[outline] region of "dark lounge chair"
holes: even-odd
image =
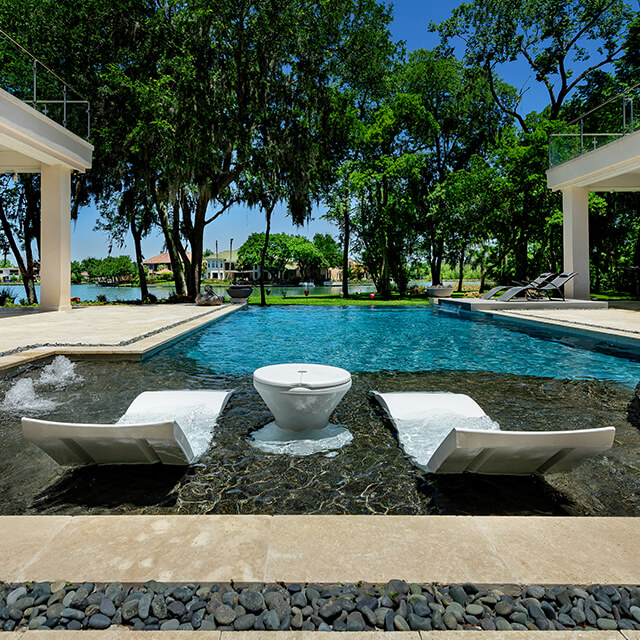
[[[481,298],[487,300],[493,298],[498,292],[507,292],[508,290],[517,289],[524,291],[531,289],[535,289],[548,283],[557,275],[551,271],[540,275],[532,281],[524,283],[516,281],[515,286],[496,286],[481,296]]]
[[[513,287],[498,298],[498,302],[506,302],[521,294],[526,295],[528,299],[532,299],[551,298],[553,292],[557,291],[564,301],[564,296],[560,288],[569,280],[578,274],[575,272],[564,272],[551,280],[551,281],[535,287],[529,285],[521,287]]]
[[[542,286],[537,287],[535,291],[531,293],[529,297],[534,298],[548,297],[550,300],[556,292],[564,301],[565,299],[563,288],[566,283],[567,282],[577,275],[577,272],[563,272],[550,282]]]

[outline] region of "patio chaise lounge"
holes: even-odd
[[[554,278],[556,274],[551,272],[541,274],[533,280],[527,283],[517,282],[513,285],[503,285],[494,287],[481,296],[481,299],[489,300],[499,293],[502,292],[519,287],[523,287],[526,289],[535,289],[548,283]]]
[[[542,299],[551,298],[554,292],[557,292],[564,301],[565,297],[561,288],[567,282],[577,275],[577,272],[565,272],[560,274],[548,282],[538,286],[533,287],[529,285],[520,287],[513,287],[508,290],[498,298],[498,302],[506,302],[521,294],[525,294],[528,298],[537,299]]]
[[[472,398],[462,394],[430,392],[413,392],[385,393],[371,392],[388,416],[398,433],[399,443],[417,467],[428,472],[443,474],[476,473],[480,474],[523,475],[568,471],[590,457],[600,454],[612,447],[615,434],[615,427],[567,431],[501,431],[499,424],[492,420]]]
[[[232,391],[187,390],[183,391],[161,391],[145,392],[137,396],[115,425],[53,422],[22,417],[23,436],[38,446],[61,465],[112,464],[151,464],[161,462],[168,465],[189,465],[205,452],[210,443],[217,418],[223,410]]]

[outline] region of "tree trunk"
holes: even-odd
[[[443,242],[440,239],[433,244],[430,262],[431,278],[432,287],[441,284],[441,270],[443,255]]]
[[[17,265],[21,276],[28,304],[37,304],[38,301],[35,289],[34,264],[31,254],[30,245],[32,239],[30,233],[27,235],[30,259],[25,263],[15,238],[13,230],[8,220],[4,206],[4,204],[0,199],[0,223],[3,232],[8,242]],[[28,227],[25,213],[25,220],[23,228]]]
[[[381,297],[386,300],[391,299],[390,273],[389,272],[389,246],[388,235],[385,230],[383,237],[382,248],[382,262],[380,272],[379,287],[378,287]]]
[[[209,203],[209,198],[205,195],[198,198],[196,206],[195,219],[189,239],[192,253],[189,269],[189,276],[187,282],[189,289],[189,294],[194,297],[199,294],[202,276],[202,269],[204,234],[206,214],[207,207]],[[188,260],[186,254],[184,258]],[[232,262],[231,255],[230,256],[230,262]]]
[[[181,227],[180,214],[182,203],[177,196],[173,203],[172,210],[172,218],[171,233],[174,246],[177,252],[178,258],[174,263],[174,258],[171,258],[174,275],[174,282],[176,279],[176,273],[179,272],[184,280],[186,288],[186,295],[195,300],[195,282],[193,278],[192,265],[180,237],[180,231]],[[192,230],[190,226],[186,230],[186,236],[190,240]],[[185,212],[183,210],[183,221]]]
[[[21,176],[21,183],[24,189],[26,202],[23,232],[23,240],[25,253],[26,267],[26,272],[23,276],[23,281],[27,298],[29,304],[34,304],[38,302],[35,287],[35,262],[32,247],[32,240],[36,239],[38,251],[38,255],[41,255],[40,246],[41,213],[39,191],[32,176]]]
[[[175,244],[172,231],[172,227],[166,203],[156,200],[156,207],[158,211],[159,218],[173,269],[174,281],[177,295],[187,295],[187,285],[178,250]]]
[[[463,280],[463,270],[465,262],[465,254],[464,249],[461,249],[459,259],[459,274],[457,292],[462,292]]]
[[[349,199],[347,195],[345,202],[343,240],[342,273],[342,292],[343,298],[349,298],[349,255],[350,233]]]
[[[149,297],[146,273],[143,263],[143,257],[141,245],[141,232],[135,222],[135,213],[132,211],[130,222],[130,229],[134,242],[134,247],[141,292],[141,301],[144,303]]]
[[[390,271],[390,253],[388,229],[382,226],[382,240],[381,247],[382,261],[380,273],[379,293],[383,299],[387,300],[391,298]],[[377,199],[378,209],[383,215],[386,214],[388,199],[385,179],[383,177],[382,184],[379,184],[377,192]]]
[[[266,219],[265,241],[262,249],[260,261],[260,290],[261,300],[260,305],[264,307],[266,304],[265,285],[264,280],[266,257],[270,233],[271,217],[275,204],[275,202],[269,205],[265,211]]]
[[[528,278],[528,247],[527,234],[525,220],[525,212],[522,211],[520,219],[518,220],[519,228],[514,254],[515,260],[515,272],[514,279],[517,281],[527,282]]]

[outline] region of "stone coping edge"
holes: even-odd
[[[506,325],[518,325],[525,326],[557,335],[573,335],[606,342],[622,348],[640,351],[640,332],[633,332],[584,323],[545,318],[538,316],[522,316],[513,311],[508,312],[483,310],[473,310],[466,313],[483,317],[489,317],[492,321],[502,322]]]
[[[10,632],[0,631],[0,637],[4,640],[18,640],[22,638],[37,640],[53,640],[57,638],[87,640],[113,640],[124,636],[131,640],[151,640],[161,636],[163,640],[186,640],[192,638],[199,640],[237,640],[242,637],[251,640],[381,640],[459,640],[470,637],[468,631],[457,631],[361,632],[282,631],[249,631],[245,632],[208,630],[186,631],[132,631],[122,626],[102,631],[98,630],[82,630],[78,631],[60,630],[29,630]],[[484,640],[582,640],[640,640],[640,632],[636,631],[481,631]]]

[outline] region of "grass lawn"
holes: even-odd
[[[595,293],[591,293],[591,299],[596,300],[609,300],[613,301],[618,300],[637,300],[638,298],[636,295],[611,291],[602,293],[599,294]]]
[[[430,300],[426,297],[415,297],[401,296],[397,294],[393,294],[391,300],[383,300],[377,296],[372,300],[367,292],[362,294],[353,294],[347,299],[343,298],[336,294],[308,296],[309,297],[289,295],[285,297],[271,295],[267,297],[267,304],[288,305],[298,305],[323,306],[333,305],[337,306],[354,305],[374,305],[378,306],[391,305],[428,305]],[[260,304],[260,295],[249,298],[248,303],[253,305]]]

